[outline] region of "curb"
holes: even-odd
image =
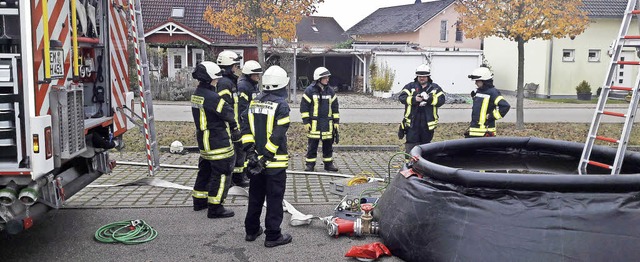
[[[395,145],[334,145],[333,148],[336,151],[398,151],[400,150],[399,146]],[[199,153],[199,148],[196,146],[184,146],[183,152],[190,153]],[[170,147],[166,146],[161,146],[159,151],[165,153],[170,152]]]

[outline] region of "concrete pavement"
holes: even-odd
[[[583,105],[548,104],[542,105],[524,107],[524,123],[530,123],[557,122],[580,123],[591,123],[594,113],[595,105]],[[398,123],[402,118],[404,111],[402,108],[340,108],[341,123]],[[193,121],[190,106],[183,103],[154,104],[154,112],[156,121],[184,121],[188,122]],[[465,104],[463,105],[445,105],[439,109],[440,123],[448,123],[467,122],[470,120],[471,110],[470,105]],[[516,110],[514,106],[505,118],[499,121],[506,122],[516,122]],[[293,107],[290,114],[293,122],[301,122],[301,118],[299,108]],[[605,117],[602,122],[622,122],[622,118]],[[621,107],[622,105],[616,105],[622,113],[627,109]],[[639,122],[640,118],[635,121]]]

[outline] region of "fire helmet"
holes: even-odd
[[[250,61],[246,61],[242,69],[242,73],[246,75],[257,74],[262,74],[263,72],[262,68],[258,62],[253,60],[248,60]]]
[[[492,79],[493,75],[489,69],[485,67],[479,67],[472,72],[470,76],[469,74],[468,77],[472,80],[488,80]]]
[[[327,68],[323,67],[317,67],[319,68],[315,69],[313,77],[314,80],[318,80],[322,78],[327,76],[331,76],[331,74],[329,70]]]
[[[279,66],[270,66],[264,73],[262,79],[262,83],[264,90],[269,91],[279,90],[283,88],[289,84],[289,78],[285,70]]]
[[[192,74],[193,78],[199,81],[208,83],[215,79],[221,78],[222,73],[220,67],[214,63],[210,61],[204,61],[197,65]]]
[[[220,66],[230,66],[234,64],[239,64],[242,58],[242,56],[240,56],[236,53],[232,51],[229,51],[225,50],[218,54],[217,60],[217,64]]]

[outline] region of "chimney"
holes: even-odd
[[[422,3],[421,0],[416,0],[415,3],[415,4],[419,4]]]

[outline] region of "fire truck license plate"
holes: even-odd
[[[50,72],[51,78],[62,78],[64,75],[64,50],[60,49],[51,49],[50,52]]]

